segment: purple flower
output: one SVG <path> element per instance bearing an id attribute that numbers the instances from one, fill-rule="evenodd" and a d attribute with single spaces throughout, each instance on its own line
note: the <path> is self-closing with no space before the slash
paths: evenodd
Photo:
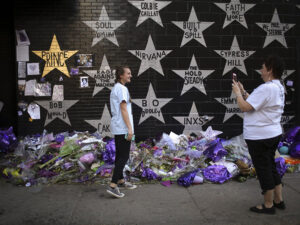
<path id="1" fill-rule="evenodd" d="M 159 177 L 157 175 L 152 169 L 148 168 L 144 168 L 142 169 L 143 171 L 141 176 L 147 179 L 148 180 L 155 180 Z"/>
<path id="2" fill-rule="evenodd" d="M 224 148 L 222 144 L 220 139 L 218 137 L 217 139 L 210 142 L 209 146 L 203 153 L 206 157 L 212 159 L 213 162 L 217 162 L 218 161 L 224 156 L 228 154 L 226 150 Z"/>
<path id="3" fill-rule="evenodd" d="M 232 176 L 228 171 L 226 167 L 222 165 L 213 165 L 209 166 L 203 170 L 203 174 L 205 178 L 206 179 L 212 182 L 217 183 L 223 183 L 232 177 Z"/>
<path id="4" fill-rule="evenodd" d="M 201 169 L 196 169 L 196 170 L 189 172 L 185 174 L 178 178 L 177 183 L 182 186 L 187 187 L 189 187 L 193 182 L 196 175 L 199 171 Z"/>
<path id="5" fill-rule="evenodd" d="M 285 174 L 287 167 L 285 163 L 285 159 L 282 157 L 278 157 L 280 158 L 276 158 L 275 161 L 276 165 L 276 169 L 278 173 L 281 176 L 279 177 L 283 177 L 284 173 Z"/>
<path id="6" fill-rule="evenodd" d="M 103 152 L 102 157 L 104 162 L 108 164 L 114 164 L 115 160 L 115 142 L 113 138 L 112 140 L 108 141 L 108 143 L 106 145 L 106 150 Z"/>

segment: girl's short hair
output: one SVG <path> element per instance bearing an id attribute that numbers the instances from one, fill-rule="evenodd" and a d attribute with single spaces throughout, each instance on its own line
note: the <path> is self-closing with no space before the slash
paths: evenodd
<path id="1" fill-rule="evenodd" d="M 115 83 L 119 82 L 121 78 L 119 77 L 125 73 L 125 68 L 129 68 L 129 66 L 125 65 L 121 66 L 118 66 L 116 69 L 115 75 L 116 79 L 115 77 Z"/>

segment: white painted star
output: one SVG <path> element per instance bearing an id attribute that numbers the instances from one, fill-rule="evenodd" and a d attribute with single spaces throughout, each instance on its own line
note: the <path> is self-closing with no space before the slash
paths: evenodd
<path id="1" fill-rule="evenodd" d="M 256 23 L 257 25 L 265 31 L 267 32 L 267 35 L 264 44 L 263 48 L 270 44 L 272 42 L 276 40 L 280 43 L 285 47 L 287 48 L 287 45 L 284 34 L 286 32 L 294 26 L 296 24 L 280 23 L 280 21 L 279 16 L 277 12 L 277 9 L 275 9 L 272 19 L 270 23 Z"/>
<path id="2" fill-rule="evenodd" d="M 116 40 L 115 30 L 123 24 L 127 20 L 110 20 L 108 16 L 107 12 L 104 6 L 103 5 L 98 21 L 81 21 L 91 28 L 96 32 L 96 36 L 93 38 L 92 47 L 102 40 L 106 38 L 114 44 L 118 46 L 119 46 L 117 39 Z"/>
<path id="3" fill-rule="evenodd" d="M 182 95 L 193 87 L 197 88 L 200 91 L 206 95 L 206 91 L 204 85 L 203 80 L 215 70 L 200 70 L 198 66 L 194 55 L 193 55 L 191 60 L 189 68 L 186 70 L 173 70 L 173 72 L 174 72 L 184 79 L 184 83 L 183 88 L 181 94 Z"/>
<path id="4" fill-rule="evenodd" d="M 232 93 L 231 91 L 231 96 L 229 97 L 215 98 L 215 99 L 226 107 L 226 110 L 225 115 L 223 121 L 223 123 L 227 121 L 230 118 L 235 115 L 237 115 L 242 118 L 243 118 L 243 114 L 239 108 L 238 104 L 237 103 L 236 96 L 233 91 Z"/>
<path id="5" fill-rule="evenodd" d="M 141 60 L 141 64 L 139 69 L 138 76 L 144 72 L 148 69 L 151 68 L 155 70 L 159 73 L 164 76 L 163 70 L 160 61 L 161 60 L 173 50 L 156 50 L 150 34 L 149 36 L 145 50 L 128 50 L 130 53 L 134 55 Z"/>
<path id="6" fill-rule="evenodd" d="M 254 4 L 242 4 L 241 5 L 240 0 L 231 0 L 230 3 L 213 3 L 216 5 L 224 11 L 226 12 L 226 15 L 223 27 L 224 28 L 228 25 L 234 21 L 236 21 L 238 22 L 246 28 L 248 28 L 247 25 L 244 14 L 250 9 L 256 5 Z"/>
<path id="7" fill-rule="evenodd" d="M 111 117 L 110 113 L 106 104 L 105 105 L 101 118 L 99 119 L 101 120 L 84 120 L 92 126 L 97 129 L 97 130 L 101 135 L 103 137 L 107 136 L 111 137 L 112 135 L 110 127 Z"/>
<path id="8" fill-rule="evenodd" d="M 199 114 L 196 107 L 195 102 L 193 102 L 190 112 L 188 116 L 184 116 L 172 117 L 175 119 L 183 125 L 185 126 L 183 131 L 182 133 L 186 135 L 190 135 L 192 133 L 196 133 L 194 134 L 199 135 L 202 133 L 200 133 L 203 129 L 202 127 L 207 123 L 215 117 L 205 116 L 199 116 Z"/>
<path id="9" fill-rule="evenodd" d="M 171 1 L 166 1 L 148 0 L 144 0 L 140 1 L 127 1 L 130 3 L 138 9 L 140 10 L 140 13 L 136 26 L 138 26 L 148 19 L 151 19 L 163 27 L 163 26 L 159 12 L 162 9 L 171 3 Z"/>
<path id="10" fill-rule="evenodd" d="M 103 59 L 99 70 L 83 70 L 83 72 L 87 74 L 91 77 L 96 81 L 93 93 L 93 97 L 95 95 L 105 87 L 111 90 L 115 83 L 115 70 L 111 70 L 106 57 L 104 54 Z"/>
<path id="11" fill-rule="evenodd" d="M 221 131 L 215 130 L 214 131 L 210 125 L 206 130 L 207 131 L 200 131 L 201 135 L 208 140 L 214 140 L 218 135 L 224 133 Z"/>
<path id="12" fill-rule="evenodd" d="M 222 75 L 226 74 L 226 73 L 234 68 L 236 68 L 238 69 L 246 75 L 247 75 L 247 72 L 245 67 L 244 60 L 246 59 L 254 53 L 255 53 L 255 51 L 241 50 L 240 49 L 235 35 L 230 50 L 215 50 L 215 52 L 219 54 L 221 56 L 226 59 L 226 61 L 223 73 Z"/>
<path id="13" fill-rule="evenodd" d="M 193 6 L 188 20 L 189 21 L 172 21 L 173 25 L 174 24 L 182 30 L 184 31 L 183 39 L 182 40 L 180 48 L 188 42 L 194 39 L 204 46 L 206 47 L 206 44 L 203 35 L 203 31 L 205 30 L 213 24 L 215 23 L 213 22 L 205 22 L 199 21 L 195 12 L 194 8 Z"/>
<path id="14" fill-rule="evenodd" d="M 290 122 L 288 121 L 290 121 L 296 116 L 290 115 L 282 115 L 281 117 L 281 121 L 280 122 L 282 126 L 288 123 Z"/>
<path id="15" fill-rule="evenodd" d="M 141 108 L 142 108 L 142 111 L 139 123 L 140 124 L 150 117 L 153 117 L 164 123 L 165 123 L 161 110 L 162 107 L 172 100 L 173 99 L 167 98 L 157 98 L 152 86 L 152 84 L 150 83 L 148 91 L 146 98 L 142 99 L 132 99 L 132 102 Z"/>
<path id="16" fill-rule="evenodd" d="M 281 80 L 283 81 L 293 73 L 296 71 L 294 70 L 284 70 L 282 75 Z M 286 88 L 286 84 L 287 83 L 283 82 L 284 90 L 285 90 L 285 94 L 287 94 Z M 261 71 L 259 70 L 257 70 L 255 71 L 261 75 Z"/>
<path id="17" fill-rule="evenodd" d="M 34 101 L 42 107 L 47 110 L 46 121 L 45 119 L 44 127 L 46 126 L 55 119 L 57 118 L 62 120 L 64 122 L 71 126 L 71 124 L 68 115 L 67 110 L 79 101 L 80 100 L 66 100 L 62 101 Z"/>

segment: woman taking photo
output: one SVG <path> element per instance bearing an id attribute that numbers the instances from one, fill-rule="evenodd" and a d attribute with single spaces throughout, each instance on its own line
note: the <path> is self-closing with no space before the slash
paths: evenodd
<path id="1" fill-rule="evenodd" d="M 120 198 L 124 197 L 126 195 L 120 192 L 119 187 L 130 189 L 136 188 L 136 186 L 124 180 L 123 174 L 123 170 L 127 161 L 129 158 L 130 147 L 134 132 L 132 111 L 130 95 L 128 90 L 125 84 L 130 82 L 132 77 L 130 68 L 126 66 L 123 66 L 116 69 L 116 77 L 115 84 L 111 91 L 110 98 L 110 104 L 112 116 L 111 123 L 111 131 L 115 138 L 116 153 L 115 162 L 115 166 L 111 182 L 106 192 L 115 197 Z"/>
<path id="2" fill-rule="evenodd" d="M 283 62 L 278 56 L 269 56 L 264 61 L 261 70 L 261 76 L 264 82 L 264 83 L 259 86 L 249 95 L 244 89 L 242 84 L 233 80 L 232 89 L 236 95 L 238 106 L 244 113 L 243 132 L 244 138 L 247 144 L 249 151 L 264 197 L 264 203 L 250 208 L 251 212 L 273 214 L 275 213 L 275 208 L 281 209 L 285 209 L 285 205 L 283 201 L 282 192 L 282 187 L 280 175 L 277 173 L 275 161 L 275 152 L 279 143 L 282 133 L 282 128 L 280 123 L 285 101 L 284 88 L 280 81 L 283 71 Z"/>

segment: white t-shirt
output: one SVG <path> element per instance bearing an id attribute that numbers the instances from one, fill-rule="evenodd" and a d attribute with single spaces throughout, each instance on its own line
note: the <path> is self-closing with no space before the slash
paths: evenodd
<path id="1" fill-rule="evenodd" d="M 132 128 L 134 134 L 133 118 L 132 113 L 132 107 L 131 105 L 129 92 L 126 86 L 122 85 L 121 83 L 117 82 L 112 89 L 110 95 L 110 104 L 112 116 L 111 122 L 111 126 L 110 124 L 112 134 L 117 135 L 123 134 L 127 134 L 128 133 L 128 129 L 123 119 L 120 105 L 122 101 L 125 101 L 127 106 L 127 110 Z"/>
<path id="2" fill-rule="evenodd" d="M 255 140 L 272 138 L 282 134 L 282 128 L 280 122 L 284 107 L 284 98 L 285 100 L 284 88 L 281 84 L 279 80 L 273 80 L 265 83 L 256 88 L 248 97 L 246 100 L 254 109 L 254 110 L 248 112 L 244 112 L 244 118 L 243 131 L 244 139 Z"/>

